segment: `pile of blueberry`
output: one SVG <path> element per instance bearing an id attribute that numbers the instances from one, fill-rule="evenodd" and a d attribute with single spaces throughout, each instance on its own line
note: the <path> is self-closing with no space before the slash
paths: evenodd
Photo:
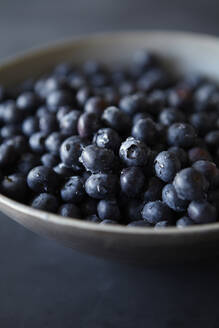
<path id="1" fill-rule="evenodd" d="M 0 192 L 9 197 L 38 209 L 60 214 L 60 215 L 105 224 L 120 224 L 132 226 L 161 228 L 174 225 L 180 228 L 191 225 L 214 222 L 219 219 L 219 171 L 217 167 L 219 163 L 219 89 L 216 84 L 206 78 L 195 75 L 187 76 L 179 79 L 168 73 L 155 55 L 143 50 L 136 53 L 129 67 L 109 68 L 98 62 L 91 60 L 77 68 L 67 63 L 58 65 L 51 73 L 36 80 L 28 80 L 16 88 L 9 90 L 0 85 Z"/>

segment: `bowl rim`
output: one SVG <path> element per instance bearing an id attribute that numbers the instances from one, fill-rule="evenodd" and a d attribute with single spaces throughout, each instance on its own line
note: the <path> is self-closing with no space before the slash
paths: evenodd
<path id="1" fill-rule="evenodd" d="M 66 226 L 83 230 L 96 231 L 100 232 L 130 235 L 159 235 L 174 236 L 172 235 L 181 236 L 195 234 L 195 235 L 214 232 L 219 229 L 219 222 L 200 225 L 200 224 L 182 228 L 178 228 L 174 226 L 167 227 L 164 229 L 155 229 L 152 227 L 137 227 L 118 225 L 103 225 L 98 223 L 72 218 L 65 217 L 52 213 L 36 209 L 13 200 L 1 194 L 0 195 L 0 211 L 1 209 L 1 204 L 5 208 L 16 211 L 18 213 L 27 215 L 31 215 L 34 219 L 48 222 L 57 225 Z M 16 65 L 28 59 L 49 53 L 70 46 L 74 44 L 80 47 L 81 44 L 95 40 L 101 41 L 103 38 L 108 40 L 116 37 L 129 36 L 133 37 L 138 35 L 153 35 L 178 38 L 183 39 L 198 39 L 203 43 L 218 43 L 219 48 L 219 37 L 205 33 L 199 33 L 174 30 L 137 30 L 124 30 L 86 34 L 80 36 L 76 36 L 34 47 L 27 51 L 19 52 L 0 61 L 0 68 L 5 70 L 11 66 Z"/>

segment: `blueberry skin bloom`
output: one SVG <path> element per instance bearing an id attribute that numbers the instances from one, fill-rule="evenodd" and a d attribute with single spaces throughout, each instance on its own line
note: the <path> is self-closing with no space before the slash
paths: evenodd
<path id="1" fill-rule="evenodd" d="M 169 145 L 174 146 L 178 146 L 184 148 L 189 148 L 195 145 L 196 139 L 196 134 L 195 130 L 192 125 L 185 123 L 173 123 L 169 128 L 167 132 L 167 138 Z"/>
<path id="2" fill-rule="evenodd" d="M 143 207 L 142 212 L 142 218 L 152 224 L 155 224 L 161 221 L 169 221 L 171 218 L 171 211 L 163 202 L 158 200 L 159 201 L 149 202 Z"/>
<path id="3" fill-rule="evenodd" d="M 174 187 L 177 193 L 178 197 L 184 200 L 195 200 L 202 199 L 204 195 L 204 192 L 206 188 L 206 181 L 201 173 L 200 173 L 193 168 L 186 168 L 177 173 L 177 174 L 174 179 L 173 184 Z"/>
<path id="4" fill-rule="evenodd" d="M 64 202 L 70 202 L 77 203 L 82 201 L 85 195 L 85 192 L 83 182 L 83 178 L 78 176 L 72 176 L 66 181 L 61 190 L 61 197 Z"/>
<path id="5" fill-rule="evenodd" d="M 202 224 L 206 223 L 215 222 L 217 219 L 217 212 L 215 207 L 206 201 L 204 200 L 201 200 L 197 201 L 193 201 L 189 204 L 188 211 L 189 216 L 195 223 Z"/>
<path id="6" fill-rule="evenodd" d="M 58 174 L 48 167 L 42 166 L 38 166 L 34 168 L 28 173 L 27 179 L 27 183 L 30 189 L 36 192 L 41 193 L 45 193 L 43 192 L 50 193 L 57 193 L 57 191 L 59 187 L 59 178 Z"/>
<path id="7" fill-rule="evenodd" d="M 129 197 L 134 198 L 141 193 L 142 190 L 144 186 L 145 180 L 145 178 L 141 168 L 137 167 L 130 167 L 122 170 L 120 177 L 120 185 L 122 192 L 128 196 Z"/>
<path id="8" fill-rule="evenodd" d="M 63 163 L 68 167 L 72 167 L 73 169 L 80 170 L 82 167 L 81 163 L 79 162 L 79 158 L 82 152 L 82 151 L 86 144 L 86 142 L 78 136 L 74 136 L 67 138 L 62 144 L 60 150 L 60 157 Z"/>
<path id="9" fill-rule="evenodd" d="M 118 108 L 114 106 L 110 106 L 112 107 L 107 107 L 104 111 L 102 115 L 102 121 L 109 127 L 116 130 L 119 134 L 120 133 L 127 131 L 130 128 L 131 124 L 131 119 L 128 115 Z"/>
<path id="10" fill-rule="evenodd" d="M 103 172 L 112 171 L 115 166 L 115 159 L 116 159 L 114 154 L 111 150 L 103 148 L 100 148 L 92 144 L 84 148 L 80 158 L 80 162 L 83 164 L 87 171 L 91 171 L 92 173 Z"/>
<path id="11" fill-rule="evenodd" d="M 142 166 L 140 167 L 146 166 L 147 163 L 149 159 L 150 151 L 146 145 L 142 142 L 132 137 L 129 137 L 121 144 L 119 152 L 119 155 L 121 159 L 126 166 Z"/>
<path id="12" fill-rule="evenodd" d="M 181 169 L 181 164 L 179 160 L 175 154 L 171 152 L 167 151 L 162 151 L 164 152 L 159 153 L 155 159 L 154 166 L 157 177 L 161 179 L 162 181 L 167 182 L 171 182 L 175 176 L 177 172 Z"/>
<path id="13" fill-rule="evenodd" d="M 55 213 L 57 211 L 59 204 L 57 199 L 54 195 L 46 193 L 41 193 L 33 199 L 31 205 L 33 208 L 46 211 Z"/>
<path id="14" fill-rule="evenodd" d="M 172 184 L 168 184 L 163 188 L 162 193 L 162 197 L 163 201 L 168 207 L 177 212 L 182 212 L 186 210 L 188 206 L 189 202 L 185 200 L 183 200 L 179 198 L 173 185 Z"/>
<path id="15" fill-rule="evenodd" d="M 115 196 L 117 190 L 118 184 L 118 180 L 117 176 L 111 174 L 97 173 L 98 174 L 93 174 L 86 180 L 85 185 L 85 189 L 88 195 L 93 198 L 98 199 L 106 199 Z"/>
<path id="16" fill-rule="evenodd" d="M 114 200 L 102 200 L 98 203 L 97 208 L 97 212 L 100 219 L 104 220 L 108 219 L 112 219 L 118 221 L 120 218 L 120 211 L 117 202 Z"/>
<path id="17" fill-rule="evenodd" d="M 118 133 L 114 130 L 110 128 L 102 128 L 104 129 L 99 129 L 95 135 L 94 134 L 93 143 L 95 143 L 98 147 L 103 148 L 105 148 L 110 149 L 114 151 L 118 151 L 119 148 L 121 143 L 121 139 Z"/>
<path id="18" fill-rule="evenodd" d="M 62 216 L 67 217 L 80 219 L 81 217 L 80 209 L 74 204 L 69 203 L 65 203 L 67 204 L 64 204 L 59 208 L 58 213 L 59 214 Z"/>

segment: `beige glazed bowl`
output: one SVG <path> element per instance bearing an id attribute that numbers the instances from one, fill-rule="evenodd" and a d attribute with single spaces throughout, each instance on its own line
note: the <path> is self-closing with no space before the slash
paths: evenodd
<path id="1" fill-rule="evenodd" d="M 194 226 L 180 230 L 172 227 L 157 231 L 152 228 L 144 228 L 104 225 L 72 219 L 65 218 L 30 208 L 0 195 L 0 210 L 14 220 L 33 231 L 42 235 L 56 240 L 73 249 L 108 258 L 144 264 L 191 260 L 207 258 L 211 256 L 216 256 L 219 251 L 219 223 Z M 0 84 L 11 85 L 20 82 L 26 78 L 39 75 L 47 71 L 57 63 L 67 60 L 77 64 L 89 58 L 96 59 L 106 63 L 129 62 L 132 54 L 136 49 L 147 48 L 162 55 L 167 66 L 176 67 L 179 72 L 184 73 L 198 72 L 209 76 L 219 81 L 219 39 L 215 37 L 175 32 L 142 32 L 123 32 L 87 37 L 76 39 L 29 53 L 3 63 L 0 67 Z"/>

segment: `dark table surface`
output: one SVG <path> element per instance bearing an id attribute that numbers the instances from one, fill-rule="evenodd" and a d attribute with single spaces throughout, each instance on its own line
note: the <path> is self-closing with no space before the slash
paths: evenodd
<path id="1" fill-rule="evenodd" d="M 219 328 L 219 265 L 216 259 L 211 262 L 176 266 L 166 266 L 154 268 L 137 268 L 79 254 L 56 243 L 39 237 L 13 222 L 4 215 L 0 215 L 0 328 L 48 327 L 101 328 L 117 327 L 122 328 L 174 328 L 189 327 L 198 328 Z M 0 0 L 0 59 L 48 42 L 76 35 L 100 31 L 128 29 L 174 29 L 217 34 L 219 3 L 215 0 L 183 1 L 179 0 L 159 1 L 121 0 L 117 1 L 101 0 L 81 0 L 77 2 L 68 0 L 56 1 L 34 0 Z"/>

